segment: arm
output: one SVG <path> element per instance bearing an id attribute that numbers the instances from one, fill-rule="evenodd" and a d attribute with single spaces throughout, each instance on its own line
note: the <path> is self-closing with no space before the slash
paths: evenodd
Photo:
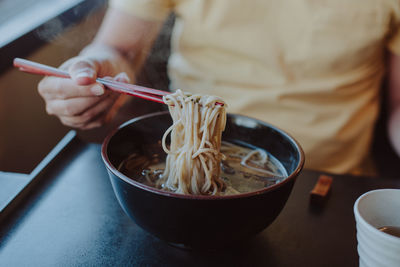
<path id="1" fill-rule="evenodd" d="M 72 80 L 53 77 L 46 77 L 39 84 L 38 88 L 39 92 L 46 102 L 46 110 L 48 114 L 57 116 L 64 125 L 82 129 L 88 129 L 100 126 L 104 123 L 108 113 L 119 95 L 104 89 L 102 85 L 94 82 L 96 77 L 111 76 L 120 81 L 127 82 L 134 79 L 134 75 L 140 67 L 161 26 L 160 22 L 144 20 L 115 9 L 109 9 L 99 30 L 93 42 L 81 51 L 80 55 L 63 63 L 60 68 L 68 70 L 71 76 Z"/>
<path id="2" fill-rule="evenodd" d="M 389 71 L 388 75 L 389 83 L 389 95 L 388 99 L 389 103 L 389 109 L 388 130 L 389 138 L 392 145 L 397 154 L 400 156 L 400 56 L 394 54 L 390 54 L 389 63 Z"/>
<path id="3" fill-rule="evenodd" d="M 99 68 L 99 76 L 104 76 L 102 72 L 109 74 L 114 70 L 113 76 L 121 72 L 125 72 L 130 74 L 130 78 L 134 78 L 134 73 L 140 68 L 150 49 L 161 27 L 161 23 L 156 21 L 147 21 L 133 16 L 118 10 L 110 8 L 107 13 L 101 26 L 93 42 L 82 51 L 79 55 L 102 61 L 104 69 Z"/>

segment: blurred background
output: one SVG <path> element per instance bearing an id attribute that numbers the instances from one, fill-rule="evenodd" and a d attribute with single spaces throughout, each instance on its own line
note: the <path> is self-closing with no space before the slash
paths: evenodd
<path id="1" fill-rule="evenodd" d="M 29 174 L 49 152 L 71 129 L 62 125 L 57 118 L 47 115 L 43 101 L 37 91 L 37 84 L 43 77 L 23 73 L 12 67 L 12 60 L 16 57 L 25 58 L 52 66 L 58 66 L 67 59 L 78 54 L 81 49 L 92 40 L 103 18 L 108 0 L 0 0 L 0 174 L 5 172 Z M 169 38 L 174 19 L 172 14 L 160 34 L 140 75 L 138 83 L 163 90 L 168 90 L 168 79 L 166 75 L 166 63 L 169 53 Z M 382 109 L 382 116 L 378 123 L 373 150 L 380 174 L 387 176 L 397 176 L 397 167 L 400 162 L 389 145 L 386 134 L 385 119 L 386 111 Z M 100 142 L 106 133 L 113 127 L 120 122 L 136 115 L 127 111 L 128 116 L 121 118 L 108 128 L 98 129 L 78 133 L 82 139 L 89 141 Z M 152 104 L 146 101 L 146 107 Z"/>
<path id="2" fill-rule="evenodd" d="M 43 15 L 50 1 L 16 1 L 0 0 L 0 28 L 4 31 L 9 32 L 10 40 L 2 40 L 3 45 L 0 49 L 0 137 L 0 171 L 11 172 L 30 173 L 33 169 L 70 129 L 63 126 L 56 118 L 46 114 L 44 104 L 37 91 L 37 84 L 43 77 L 23 73 L 12 67 L 12 58 L 17 57 L 23 57 L 35 61 L 54 66 L 58 66 L 65 60 L 77 54 L 83 46 L 91 40 L 104 14 L 105 1 L 81 1 L 81 7 L 77 1 L 71 1 L 71 7 L 66 10 L 60 10 L 60 14 L 53 14 L 54 18 L 42 18 L 50 20 L 41 25 L 41 20 L 37 26 L 33 22 L 28 18 Z M 33 28 L 25 32 L 15 33 L 24 27 L 24 23 L 31 23 Z M 14 24 L 6 24 L 14 19 L 18 21 Z M 34 14 L 25 14 L 27 10 L 31 10 Z M 82 5 L 83 2 L 93 2 L 88 5 Z"/>
<path id="3" fill-rule="evenodd" d="M 20 57 L 56 67 L 69 58 L 78 54 L 81 49 L 92 40 L 103 18 L 107 4 L 106 0 L 64 0 L 60 1 L 46 0 L 0 0 L 0 125 L 0 172 L 12 172 L 29 174 L 49 152 L 71 129 L 62 125 L 57 118 L 48 115 L 45 110 L 44 102 L 37 92 L 37 84 L 43 77 L 21 72 L 11 66 L 13 58 Z M 140 83 L 160 89 L 167 89 L 168 82 L 165 72 L 165 65 L 169 50 L 169 30 L 174 22 L 172 16 L 166 24 L 154 47 L 140 77 Z M 77 133 L 83 138 L 89 141 L 100 142 L 105 133 L 115 124 L 106 129 L 100 129 Z M 126 117 L 118 121 L 128 119 Z"/>

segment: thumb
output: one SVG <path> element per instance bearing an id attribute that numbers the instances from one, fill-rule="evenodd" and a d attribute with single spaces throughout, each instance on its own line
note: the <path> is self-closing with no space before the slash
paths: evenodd
<path id="1" fill-rule="evenodd" d="M 72 80 L 73 80 L 79 85 L 89 85 L 95 83 L 96 81 L 98 69 L 98 64 L 97 64 L 92 61 L 88 59 L 80 59 L 70 65 L 68 69 L 70 75 Z"/>
<path id="2" fill-rule="evenodd" d="M 130 83 L 130 79 L 128 75 L 124 72 L 122 72 L 118 74 L 114 77 L 115 82 L 116 81 L 126 83 Z"/>

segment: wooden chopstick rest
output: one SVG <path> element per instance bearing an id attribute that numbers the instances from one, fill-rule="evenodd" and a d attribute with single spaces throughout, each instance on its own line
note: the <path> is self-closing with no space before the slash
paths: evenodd
<path id="1" fill-rule="evenodd" d="M 331 187 L 333 179 L 331 176 L 325 175 L 320 175 L 317 182 L 312 190 L 311 189 L 310 196 L 310 200 L 312 203 L 316 203 L 321 204 L 327 197 L 331 189 Z"/>

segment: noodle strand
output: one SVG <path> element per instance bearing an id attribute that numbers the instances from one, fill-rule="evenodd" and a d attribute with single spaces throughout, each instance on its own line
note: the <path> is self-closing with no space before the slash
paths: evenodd
<path id="1" fill-rule="evenodd" d="M 166 131 L 162 139 L 162 147 L 167 154 L 166 167 L 161 179 L 165 179 L 164 188 L 177 193 L 188 194 L 197 194 L 214 195 L 219 193 L 223 189 L 225 185 L 224 181 L 220 178 L 220 163 L 223 156 L 220 151 L 222 132 L 225 129 L 226 119 L 225 105 L 215 104 L 224 102 L 219 98 L 214 96 L 188 95 L 177 89 L 175 93 L 164 96 L 163 100 L 168 106 L 173 122 L 172 126 Z M 171 142 L 169 148 L 166 146 L 166 139 L 169 134 Z"/>

